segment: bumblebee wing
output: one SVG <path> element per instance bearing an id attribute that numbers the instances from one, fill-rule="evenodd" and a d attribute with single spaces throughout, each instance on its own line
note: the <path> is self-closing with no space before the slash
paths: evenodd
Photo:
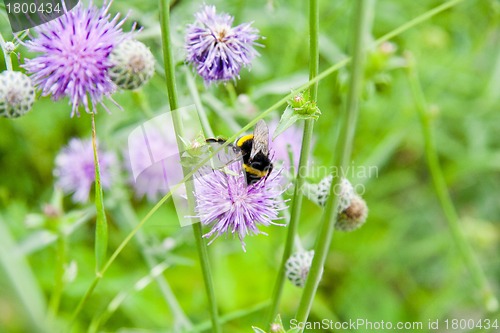
<path id="1" fill-rule="evenodd" d="M 253 136 L 253 142 L 251 151 L 250 155 L 250 159 L 253 159 L 258 152 L 260 152 L 266 156 L 268 155 L 269 149 L 269 130 L 266 124 L 263 120 L 259 120 L 254 129 Z"/>

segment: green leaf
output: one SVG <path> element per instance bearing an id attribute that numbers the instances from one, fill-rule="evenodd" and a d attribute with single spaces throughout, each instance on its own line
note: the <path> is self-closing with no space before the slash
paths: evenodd
<path id="1" fill-rule="evenodd" d="M 273 140 L 279 135 L 291 126 L 298 120 L 300 119 L 300 116 L 294 112 L 294 110 L 291 106 L 287 106 L 281 117 L 280 121 L 273 135 Z"/>
<path id="2" fill-rule="evenodd" d="M 92 141 L 94 153 L 95 181 L 95 195 L 96 217 L 95 251 L 96 271 L 98 273 L 104 264 L 106 257 L 108 237 L 108 231 L 107 220 L 104 208 L 103 195 L 102 187 L 100 177 L 100 170 L 95 137 L 95 126 L 93 129 L 93 139 Z"/>
<path id="3" fill-rule="evenodd" d="M 286 333 L 281 319 L 280 315 L 278 314 L 275 319 L 271 326 L 271 333 Z"/>
<path id="4" fill-rule="evenodd" d="M 265 331 L 257 327 L 252 326 L 252 328 L 254 331 L 254 333 L 266 333 Z"/>
<path id="5" fill-rule="evenodd" d="M 37 332 L 48 331 L 47 324 L 45 319 L 47 308 L 44 295 L 35 275 L 30 266 L 25 256 L 17 250 L 15 240 L 10 231 L 5 221 L 3 216 L 0 215 L 0 272 L 2 272 L 2 287 L 6 288 L 16 297 L 21 307 L 15 309 L 21 310 L 16 313 L 16 317 L 20 324 L 25 321 L 26 328 L 30 327 L 32 331 Z"/>

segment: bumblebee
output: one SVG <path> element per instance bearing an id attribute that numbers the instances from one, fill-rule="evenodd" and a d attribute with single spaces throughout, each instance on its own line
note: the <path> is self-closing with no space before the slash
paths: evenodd
<path id="1" fill-rule="evenodd" d="M 243 136 L 236 140 L 235 145 L 230 145 L 237 154 L 243 161 L 243 166 L 246 176 L 246 181 L 248 185 L 254 184 L 264 177 L 268 177 L 271 172 L 272 172 L 273 166 L 269 157 L 269 131 L 267 125 L 263 120 L 259 120 L 254 129 L 253 134 Z M 215 138 L 205 140 L 210 144 L 222 144 L 226 142 L 225 139 Z"/>
<path id="2" fill-rule="evenodd" d="M 239 148 L 242 154 L 243 161 L 243 165 L 246 175 L 247 185 L 254 184 L 262 178 L 267 177 L 272 172 L 273 166 L 269 157 L 269 131 L 267 125 L 263 120 L 259 120 L 254 129 L 253 134 L 243 136 L 236 141 L 236 147 Z"/>

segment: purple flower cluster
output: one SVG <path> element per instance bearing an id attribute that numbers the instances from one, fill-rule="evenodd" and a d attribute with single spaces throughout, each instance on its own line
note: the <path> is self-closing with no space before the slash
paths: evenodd
<path id="1" fill-rule="evenodd" d="M 90 191 L 95 179 L 94 156 L 91 139 L 85 140 L 72 138 L 67 146 L 63 147 L 56 158 L 55 163 L 54 175 L 56 179 L 56 186 L 60 187 L 65 194 L 74 193 L 72 197 L 74 202 L 84 203 L 88 201 Z M 111 185 L 111 166 L 115 164 L 116 160 L 114 154 L 98 149 L 101 185 L 105 189 L 109 189 Z"/>
<path id="2" fill-rule="evenodd" d="M 236 234 L 241 242 L 244 251 L 245 248 L 244 238 L 248 235 L 264 233 L 257 228 L 258 225 L 268 226 L 272 224 L 281 226 L 273 221 L 279 219 L 278 215 L 280 210 L 280 195 L 286 190 L 280 186 L 280 171 L 274 171 L 267 179 L 263 178 L 255 184 L 247 185 L 245 176 L 243 172 L 241 163 L 232 163 L 224 170 L 215 170 L 207 175 L 195 178 L 195 183 L 196 212 L 203 225 L 211 225 L 211 229 L 204 237 L 209 238 L 213 236 L 211 242 L 223 234 Z"/>
<path id="3" fill-rule="evenodd" d="M 254 49 L 255 41 L 259 38 L 258 30 L 252 27 L 250 23 L 241 24 L 232 28 L 233 17 L 225 13 L 217 15 L 216 10 L 214 6 L 204 6 L 202 10 L 195 15 L 196 20 L 194 24 L 189 25 L 187 31 L 185 40 L 187 53 L 187 61 L 193 65 L 200 76 L 202 76 L 206 83 L 210 83 L 220 81 L 226 81 L 237 78 L 242 67 L 250 65 L 253 58 L 258 54 Z"/>
<path id="4" fill-rule="evenodd" d="M 43 96 L 51 96 L 55 101 L 67 95 L 72 106 L 72 115 L 78 114 L 78 106 L 83 105 L 87 113 L 95 110 L 98 103 L 104 106 L 102 102 L 104 96 L 108 98 L 115 90 L 115 85 L 107 74 L 111 65 L 108 57 L 115 46 L 128 37 L 121 28 L 125 20 L 119 20 L 119 14 L 111 18 L 108 11 L 112 1 L 104 1 L 103 7 L 98 8 L 91 3 L 87 9 L 80 4 L 62 16 L 38 27 L 34 28 L 37 37 L 25 43 L 30 52 L 40 53 L 37 57 L 27 60 L 23 67 L 27 70 L 35 84 L 42 92 Z"/>

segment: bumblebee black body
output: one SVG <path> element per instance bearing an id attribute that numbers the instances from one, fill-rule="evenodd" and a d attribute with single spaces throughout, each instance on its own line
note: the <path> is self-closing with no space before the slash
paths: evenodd
<path id="1" fill-rule="evenodd" d="M 247 183 L 249 185 L 254 184 L 262 178 L 267 177 L 271 172 L 273 168 L 273 165 L 270 160 L 268 155 L 260 151 L 255 154 L 252 159 L 251 153 L 254 142 L 254 135 L 246 135 L 237 140 L 236 145 L 241 151 L 243 160 Z"/>
<path id="2" fill-rule="evenodd" d="M 243 160 L 243 166 L 246 176 L 246 181 L 248 185 L 254 184 L 271 173 L 273 166 L 269 157 L 269 151 L 268 147 L 269 137 L 269 133 L 268 128 L 264 121 L 260 120 L 257 124 L 254 130 L 254 133 L 239 138 L 234 145 L 231 144 L 227 146 L 233 147 L 234 151 L 237 151 Z M 219 138 L 210 138 L 205 141 L 210 144 L 224 144 L 226 140 Z M 230 162 L 230 157 L 226 162 Z"/>

